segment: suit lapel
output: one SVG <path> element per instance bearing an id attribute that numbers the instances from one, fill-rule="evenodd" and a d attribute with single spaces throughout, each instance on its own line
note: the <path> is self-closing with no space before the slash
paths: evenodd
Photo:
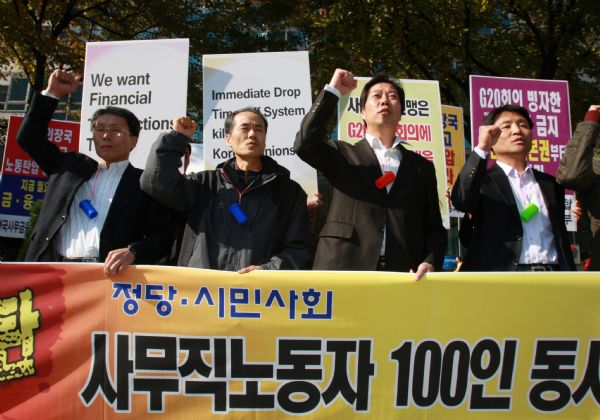
<path id="1" fill-rule="evenodd" d="M 390 195 L 395 189 L 400 188 L 397 186 L 401 184 L 399 180 L 406 178 L 411 179 L 410 175 L 415 171 L 413 155 L 406 150 L 401 144 L 396 146 L 400 154 L 400 164 L 394 181 L 390 190 Z"/>
<path id="2" fill-rule="evenodd" d="M 112 217 L 118 217 L 121 210 L 128 202 L 131 197 L 135 196 L 139 183 L 131 164 L 129 164 L 123 174 L 113 197 L 104 225 L 105 227 L 111 225 L 110 221 Z"/>
<path id="3" fill-rule="evenodd" d="M 357 150 L 356 159 L 358 164 L 356 167 L 361 174 L 361 178 L 365 180 L 371 189 L 379 195 L 385 194 L 387 191 L 385 188 L 380 190 L 376 187 L 375 182 L 382 174 L 380 166 L 375 153 L 366 139 L 363 139 L 357 142 L 355 146 Z"/>
<path id="4" fill-rule="evenodd" d="M 489 175 L 492 180 L 495 184 L 502 197 L 512 210 L 515 217 L 520 220 L 519 210 L 511 187 L 508 178 L 502 169 L 495 162 L 489 171 Z"/>
<path id="5" fill-rule="evenodd" d="M 554 184 L 549 180 L 545 177 L 543 177 L 537 172 L 539 171 L 534 170 L 533 173 L 542 193 L 546 206 L 548 210 L 550 219 L 554 226 L 555 220 L 560 220 L 560 216 L 554 213 L 556 213 L 557 206 L 556 197 L 554 193 Z"/>

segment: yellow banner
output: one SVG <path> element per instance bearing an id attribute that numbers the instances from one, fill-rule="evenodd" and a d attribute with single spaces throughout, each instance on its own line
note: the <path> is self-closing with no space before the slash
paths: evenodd
<path id="1" fill-rule="evenodd" d="M 573 418 L 598 418 L 600 414 L 600 274 L 590 273 L 434 273 L 415 283 L 410 274 L 374 272 L 278 272 L 256 271 L 245 275 L 207 270 L 145 266 L 131 267 L 122 275 L 106 280 L 99 264 L 0 264 L 0 412 L 7 418 L 147 418 L 160 412 L 176 419 L 194 419 L 225 415 L 229 418 L 291 418 L 438 419 Z"/>

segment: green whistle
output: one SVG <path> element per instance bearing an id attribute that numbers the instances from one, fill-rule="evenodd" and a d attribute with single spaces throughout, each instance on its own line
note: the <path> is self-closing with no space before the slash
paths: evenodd
<path id="1" fill-rule="evenodd" d="M 528 222 L 538 213 L 539 209 L 536 205 L 532 203 L 528 206 L 520 213 L 520 217 L 522 221 L 527 222 Z"/>

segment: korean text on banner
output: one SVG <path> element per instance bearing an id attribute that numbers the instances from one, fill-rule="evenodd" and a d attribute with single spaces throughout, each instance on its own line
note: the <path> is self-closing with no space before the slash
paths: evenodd
<path id="1" fill-rule="evenodd" d="M 46 175 L 32 158 L 17 144 L 16 135 L 23 121 L 23 117 L 10 115 L 6 145 L 1 173 L 0 190 L 0 236 L 4 237 L 23 238 L 30 224 L 30 210 L 35 202 L 44 198 L 48 180 Z M 77 151 L 79 142 L 79 123 L 55 120 L 51 120 L 48 129 L 48 140 L 56 145 L 61 152 Z"/>
<path id="2" fill-rule="evenodd" d="M 460 107 L 442 105 L 444 143 L 446 156 L 446 169 L 448 188 L 448 192 L 451 192 L 452 188 L 465 162 L 465 149 L 463 109 Z M 462 217 L 463 213 L 456 210 L 449 202 L 450 216 L 455 217 Z"/>
<path id="3" fill-rule="evenodd" d="M 280 272 L 258 271 L 246 274 L 184 268 L 137 266 L 112 279 L 104 279 L 99 264 L 0 264 L 0 412 L 11 418 L 139 418 L 162 412 L 177 419 L 194 419 L 226 414 L 233 419 L 259 416 L 263 419 L 298 418 L 422 418 L 471 419 L 546 418 L 550 415 L 592 419 L 600 411 L 600 339 L 597 327 L 600 323 L 600 277 L 595 273 L 433 273 L 416 283 L 408 273 L 360 272 Z"/>

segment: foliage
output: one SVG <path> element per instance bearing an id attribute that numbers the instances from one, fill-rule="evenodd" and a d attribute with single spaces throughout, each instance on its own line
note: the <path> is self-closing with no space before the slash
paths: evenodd
<path id="1" fill-rule="evenodd" d="M 120 0 L 86 0 L 82 1 L 72 0 L 65 1 L 47 0 L 16 0 L 0 2 L 0 40 L 4 47 L 0 56 L 0 65 L 17 66 L 24 72 L 34 89 L 42 90 L 48 71 L 61 66 L 82 71 L 85 53 L 85 42 L 89 41 L 131 39 L 138 37 L 140 33 L 145 33 L 152 25 L 146 18 L 143 7 L 138 1 Z"/>
<path id="2" fill-rule="evenodd" d="M 43 200 L 37 200 L 32 204 L 30 211 L 30 225 L 25 234 L 23 242 L 20 248 L 17 256 L 16 261 L 24 261 L 31 241 L 31 235 L 36 224 L 43 204 Z"/>
<path id="3" fill-rule="evenodd" d="M 160 22 L 152 33 L 153 38 L 190 38 L 190 62 L 188 86 L 188 112 L 198 120 L 202 121 L 202 56 L 206 54 L 249 53 L 264 51 L 281 51 L 306 47 L 303 43 L 303 36 L 289 28 L 289 18 L 291 7 L 295 2 L 276 0 L 261 2 L 230 0 L 209 0 L 201 2 L 187 1 L 167 1 L 145 0 L 145 11 L 155 22 Z M 165 14 L 165 8 L 169 8 L 169 13 Z"/>
<path id="4" fill-rule="evenodd" d="M 439 80 L 443 103 L 464 106 L 468 114 L 469 74 L 568 80 L 570 87 L 573 120 L 579 120 L 590 103 L 597 102 L 600 92 L 598 76 L 600 67 L 600 3 L 596 0 L 442 0 L 275 0 L 262 2 L 235 0 L 208 0 L 201 2 L 189 0 L 68 0 L 0 1 L 0 39 L 6 47 L 0 50 L 0 65 L 10 63 L 21 66 L 36 89 L 40 89 L 49 70 L 61 64 L 81 70 L 86 41 L 185 37 L 191 41 L 188 99 L 189 112 L 199 118 L 201 114 L 202 83 L 201 68 L 203 54 L 307 49 L 310 53 L 312 82 L 315 92 L 328 81 L 336 67 L 348 68 L 360 76 L 384 72 L 398 77 Z"/>
<path id="5" fill-rule="evenodd" d="M 302 1 L 301 27 L 310 40 L 312 74 L 318 88 L 327 82 L 335 67 L 345 67 L 357 74 L 368 75 L 383 72 L 405 78 L 428 79 L 439 80 L 443 103 L 463 106 L 468 114 L 469 74 L 568 80 L 570 85 L 573 120 L 579 120 L 590 103 L 597 102 L 600 92 L 598 74 L 600 67 L 600 3 L 595 0 L 503 0 L 492 2 L 481 0 L 417 0 L 409 2 L 386 0 L 355 0 L 335 1 Z"/>

